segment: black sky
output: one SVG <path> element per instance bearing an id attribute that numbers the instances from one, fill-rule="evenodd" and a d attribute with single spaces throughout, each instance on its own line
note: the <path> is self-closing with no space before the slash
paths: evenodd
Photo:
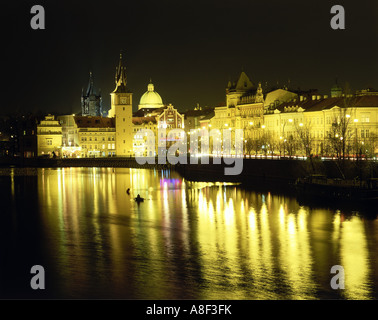
<path id="1" fill-rule="evenodd" d="M 2 59 L 0 114 L 16 111 L 72 113 L 80 111 L 81 88 L 87 86 L 89 71 L 93 71 L 96 88 L 101 88 L 105 109 L 110 107 L 110 93 L 114 88 L 114 74 L 121 49 L 125 58 L 129 86 L 133 93 L 134 111 L 151 77 L 165 104 L 171 103 L 180 110 L 190 109 L 198 103 L 203 106 L 213 106 L 225 101 L 225 86 L 229 80 L 236 80 L 241 70 L 245 71 L 253 82 L 284 85 L 290 78 L 291 87 L 305 89 L 316 88 L 327 95 L 337 76 L 340 85 L 346 82 L 355 90 L 371 87 L 378 89 L 378 2 L 373 0 L 347 1 L 314 0 L 298 1 L 255 0 L 203 1 L 128 1 L 81 1 L 62 0 L 46 1 L 19 1 L 1 4 Z M 343 5 L 346 12 L 346 29 L 335 31 L 330 28 L 330 8 L 337 3 Z M 32 30 L 30 26 L 30 8 L 36 4 L 43 5 L 46 11 L 46 30 Z"/>

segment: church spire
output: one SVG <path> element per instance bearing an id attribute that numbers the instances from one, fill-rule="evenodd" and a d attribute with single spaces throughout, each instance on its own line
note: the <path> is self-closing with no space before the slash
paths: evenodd
<path id="1" fill-rule="evenodd" d="M 92 94 L 95 94 L 94 85 L 93 76 L 91 71 L 89 74 L 89 81 L 86 93 L 87 97 L 88 96 Z"/>
<path id="2" fill-rule="evenodd" d="M 82 95 L 81 99 L 82 113 L 83 116 L 100 116 L 102 113 L 102 105 L 101 90 L 97 95 L 94 85 L 93 75 L 91 71 L 89 74 L 89 80 L 87 88 L 85 92 L 84 91 L 82 87 Z"/>
<path id="3" fill-rule="evenodd" d="M 118 67 L 116 67 L 116 71 L 115 80 L 116 87 L 114 91 L 112 92 L 128 92 L 127 89 L 127 84 L 126 69 L 124 65 L 123 64 L 122 53 L 120 53 L 120 58 Z"/>

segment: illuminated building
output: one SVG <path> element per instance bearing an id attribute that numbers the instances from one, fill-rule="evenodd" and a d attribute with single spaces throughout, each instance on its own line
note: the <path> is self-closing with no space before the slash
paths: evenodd
<path id="1" fill-rule="evenodd" d="M 52 155 L 59 156 L 61 155 L 62 137 L 62 127 L 59 122 L 60 121 L 55 120 L 55 115 L 47 115 L 44 120 L 41 121 L 37 126 L 37 139 L 38 155 Z"/>
<path id="2" fill-rule="evenodd" d="M 211 128 L 215 128 L 220 130 L 225 129 L 243 129 L 252 138 L 258 138 L 261 134 L 264 121 L 264 111 L 270 104 L 279 102 L 281 103 L 296 95 L 286 90 L 280 89 L 267 93 L 265 99 L 264 98 L 263 90 L 260 82 L 256 87 L 249 79 L 245 72 L 241 72 L 238 81 L 231 83 L 229 80 L 226 90 L 226 105 L 214 108 L 215 115 L 211 120 Z"/>
<path id="3" fill-rule="evenodd" d="M 205 118 L 211 120 L 214 116 L 214 107 L 208 107 L 202 108 L 198 106 L 193 110 L 189 110 L 184 113 L 184 120 L 185 130 L 187 133 L 191 130 L 195 130 L 201 127 L 202 127 L 201 122 Z"/>
<path id="4" fill-rule="evenodd" d="M 155 138 L 155 155 L 159 153 L 158 141 L 164 141 L 167 149 L 181 138 L 178 136 L 168 137 L 170 131 L 174 129 L 185 129 L 184 116 L 177 111 L 171 103 L 167 106 L 151 110 L 146 113 L 144 108 L 140 109 L 134 114 L 133 121 L 133 125 L 134 141 L 133 139 L 134 152 L 138 152 L 138 154 L 144 154 L 147 149 L 144 143 L 140 141 L 141 137 L 138 132 L 142 129 L 149 129 L 153 131 Z M 161 152 L 165 152 L 166 148 L 162 148 Z M 165 137 L 163 131 L 163 130 L 165 130 Z M 144 136 L 144 140 L 148 139 Z"/>
<path id="5" fill-rule="evenodd" d="M 76 157 L 81 156 L 81 149 L 79 143 L 78 133 L 78 129 L 75 120 L 75 115 L 65 115 L 61 116 L 56 117 L 60 123 L 62 127 L 62 157 Z"/>
<path id="6" fill-rule="evenodd" d="M 151 117 L 133 117 L 133 131 L 134 135 L 133 144 L 133 150 L 135 155 L 144 156 L 156 156 L 158 142 L 157 137 L 158 137 L 157 128 L 157 124 L 156 117 L 149 116 Z M 140 132 L 144 129 L 148 129 L 154 131 L 154 140 L 150 141 L 155 145 L 155 154 L 147 154 L 146 142 L 149 137 Z"/>
<path id="7" fill-rule="evenodd" d="M 88 86 L 86 92 L 82 91 L 81 101 L 82 113 L 83 116 L 101 116 L 102 114 L 102 99 L 100 91 L 97 95 L 94 87 L 94 83 L 92 73 L 91 71 L 90 74 Z"/>
<path id="8" fill-rule="evenodd" d="M 77 129 L 78 152 L 80 152 L 80 157 L 97 157 L 114 156 L 116 153 L 116 129 L 114 119 L 115 118 L 83 116 L 74 116 L 75 125 Z"/>
<path id="9" fill-rule="evenodd" d="M 133 139 L 132 116 L 132 94 L 127 86 L 126 69 L 123 63 L 121 53 L 119 64 L 116 70 L 115 82 L 116 86 L 114 90 L 111 94 L 111 108 L 109 111 L 109 117 L 115 117 L 116 145 L 116 156 L 132 156 L 133 152 Z"/>
<path id="10" fill-rule="evenodd" d="M 357 152 L 361 151 L 364 155 L 369 147 L 368 152 L 378 154 L 377 138 L 378 134 L 378 95 L 372 92 L 362 91 L 352 95 L 345 95 L 328 98 L 328 96 L 314 95 L 308 97 L 304 96 L 300 96 L 289 102 L 285 102 L 266 112 L 264 116 L 264 123 L 266 126 L 266 130 L 272 134 L 272 139 L 284 141 L 291 136 L 297 138 L 298 131 L 305 127 L 309 132 L 314 156 L 315 155 L 329 154 L 333 152 L 327 147 L 332 134 L 340 123 L 344 123 L 346 127 L 345 137 L 336 133 L 334 138 L 345 139 L 348 149 L 348 154 L 355 154 L 357 145 L 358 147 Z"/>

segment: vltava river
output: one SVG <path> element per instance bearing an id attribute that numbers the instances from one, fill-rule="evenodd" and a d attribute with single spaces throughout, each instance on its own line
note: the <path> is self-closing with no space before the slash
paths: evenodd
<path id="1" fill-rule="evenodd" d="M 241 186 L 221 183 L 193 183 L 184 180 L 175 172 L 120 168 L 63 168 L 59 169 L 0 169 L 0 298 L 50 298 L 205 299 L 378 299 L 378 220 L 374 211 L 367 215 L 363 212 L 301 206 L 295 198 L 274 193 L 244 190 Z M 31 275 L 30 270 L 34 264 L 45 267 L 45 290 L 32 290 L 30 286 Z M 333 265 L 341 265 L 345 272 L 345 289 L 333 290 L 329 284 L 333 276 L 330 272 Z M 138 204 L 132 200 L 138 193 L 147 200 Z M 130 196 L 126 192 L 128 187 L 131 191 Z"/>

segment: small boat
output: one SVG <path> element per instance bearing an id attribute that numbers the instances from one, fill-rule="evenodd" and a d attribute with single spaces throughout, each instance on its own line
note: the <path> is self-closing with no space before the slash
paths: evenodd
<path id="1" fill-rule="evenodd" d="M 135 200 L 135 201 L 139 203 L 139 202 L 143 202 L 144 200 L 145 199 L 141 197 L 137 197 L 133 199 Z"/>

